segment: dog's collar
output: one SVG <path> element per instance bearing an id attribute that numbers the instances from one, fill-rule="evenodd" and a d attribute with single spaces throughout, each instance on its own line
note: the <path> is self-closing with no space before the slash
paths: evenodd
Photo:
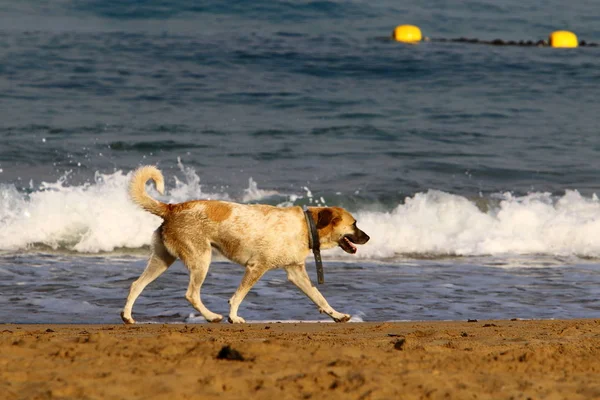
<path id="1" fill-rule="evenodd" d="M 320 242 L 316 226 L 311 214 L 306 204 L 303 208 L 308 228 L 309 245 L 309 249 L 313 250 L 317 272 L 318 281 L 319 285 L 324 283 L 324 273 L 322 261 L 320 251 Z"/>

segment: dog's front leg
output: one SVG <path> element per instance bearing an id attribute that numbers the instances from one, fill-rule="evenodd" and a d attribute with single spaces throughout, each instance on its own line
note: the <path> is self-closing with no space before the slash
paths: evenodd
<path id="1" fill-rule="evenodd" d="M 328 315 L 336 322 L 346 322 L 350 319 L 350 315 L 338 312 L 331 307 L 323 296 L 316 287 L 313 286 L 307 273 L 304 265 L 297 265 L 286 268 L 288 279 L 304 292 L 319 308 L 319 311 Z"/>
<path id="2" fill-rule="evenodd" d="M 246 266 L 246 270 L 241 282 L 235 293 L 229 301 L 230 305 L 230 311 L 228 321 L 231 323 L 245 323 L 245 320 L 237 315 L 239 306 L 249 291 L 260 278 L 265 273 L 267 269 L 255 263 L 248 263 Z"/>

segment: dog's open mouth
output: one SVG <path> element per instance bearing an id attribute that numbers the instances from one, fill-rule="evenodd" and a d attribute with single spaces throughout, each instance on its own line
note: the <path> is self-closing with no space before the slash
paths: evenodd
<path id="1" fill-rule="evenodd" d="M 338 244 L 344 251 L 350 254 L 355 254 L 357 251 L 357 249 L 353 242 L 346 236 L 344 236 L 340 241 Z"/>

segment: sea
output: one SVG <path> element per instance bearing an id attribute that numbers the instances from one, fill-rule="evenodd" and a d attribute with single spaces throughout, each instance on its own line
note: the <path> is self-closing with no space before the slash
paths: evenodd
<path id="1" fill-rule="evenodd" d="M 476 38 L 482 41 L 540 41 L 556 30 L 571 30 L 588 43 L 600 42 L 600 5 L 597 1 L 433 0 L 427 2 L 387 0 L 256 0 L 252 1 L 116 0 L 0 1 L 0 323 L 117 323 L 130 286 L 145 268 L 151 236 L 162 220 L 136 207 L 127 197 L 128 180 L 139 165 L 157 165 L 166 177 L 166 193 L 156 198 L 173 203 L 197 198 L 289 206 L 341 206 L 351 211 L 371 240 L 351 256 L 338 249 L 323 252 L 325 284 L 317 284 L 313 258 L 307 257 L 307 268 L 315 284 L 336 310 L 351 314 L 353 321 L 600 318 L 600 46 L 566 49 L 532 46 L 498 46 L 436 39 Z M 250 321 L 328 321 L 280 269 L 267 273 L 241 304 L 240 315 Z M 143 291 L 132 312 L 140 323 L 203 323 L 202 318 L 185 299 L 189 273 L 179 261 Z M 228 315 L 228 301 L 242 278 L 243 268 L 216 255 L 202 290 L 203 301 L 212 311 Z M 416 24 L 430 41 L 407 45 L 389 40 L 395 25 Z"/>

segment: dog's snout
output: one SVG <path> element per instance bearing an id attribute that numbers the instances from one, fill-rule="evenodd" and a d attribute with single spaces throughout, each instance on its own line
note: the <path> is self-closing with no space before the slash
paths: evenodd
<path id="1" fill-rule="evenodd" d="M 364 244 L 368 242 L 370 238 L 366 233 L 359 229 L 357 229 L 357 235 L 356 233 L 357 240 L 356 244 Z"/>

